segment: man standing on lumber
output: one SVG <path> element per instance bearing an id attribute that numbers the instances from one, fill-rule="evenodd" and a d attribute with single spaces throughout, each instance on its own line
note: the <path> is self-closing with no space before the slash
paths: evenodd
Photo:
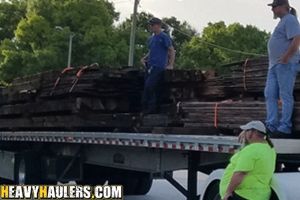
<path id="1" fill-rule="evenodd" d="M 163 81 L 164 71 L 167 69 L 173 69 L 175 58 L 175 51 L 171 39 L 168 34 L 164 33 L 162 30 L 162 21 L 157 18 L 152 18 L 149 22 L 150 27 L 153 34 L 149 39 L 148 42 L 149 53 L 143 58 L 142 57 L 142 62 L 146 68 L 146 72 L 144 92 L 143 99 L 143 109 L 145 114 L 158 113 L 163 89 Z"/>
<path id="2" fill-rule="evenodd" d="M 286 138 L 291 136 L 292 122 L 291 120 L 293 112 L 294 102 L 293 92 L 297 74 L 299 69 L 300 54 L 299 50 L 300 42 L 300 28 L 295 9 L 290 6 L 288 0 L 274 0 L 274 2 L 267 5 L 271 6 L 274 14 L 274 18 L 280 18 L 280 21 L 274 31 L 268 43 L 269 61 L 269 70 L 266 84 L 265 93 L 267 112 L 267 116 L 266 123 L 268 131 L 271 132 L 273 137 Z M 278 104 L 280 98 L 282 105 L 282 113 L 281 120 L 278 119 L 279 112 L 278 111 Z"/>
<path id="3" fill-rule="evenodd" d="M 253 121 L 241 127 L 243 131 L 240 136 L 245 144 L 246 146 L 238 152 L 230 159 L 230 163 L 225 170 L 220 183 L 220 193 L 222 200 L 266 200 L 270 199 L 271 193 L 271 188 L 270 186 L 272 177 L 274 173 L 276 164 L 276 154 L 272 142 L 267 134 L 265 125 L 260 121 Z"/>

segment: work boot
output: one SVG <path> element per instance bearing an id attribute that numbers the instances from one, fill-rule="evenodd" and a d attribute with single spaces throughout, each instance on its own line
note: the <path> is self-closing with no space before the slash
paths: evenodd
<path id="1" fill-rule="evenodd" d="M 278 131 L 271 133 L 270 136 L 271 138 L 278 139 L 290 139 L 294 138 L 294 135 L 293 134 L 289 134 Z"/>

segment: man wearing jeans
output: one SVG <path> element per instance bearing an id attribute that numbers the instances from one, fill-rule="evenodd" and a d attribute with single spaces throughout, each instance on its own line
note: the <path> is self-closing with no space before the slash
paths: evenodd
<path id="1" fill-rule="evenodd" d="M 288 0 L 276 0 L 268 6 L 271 6 L 274 14 L 274 18 L 280 18 L 280 21 L 274 31 L 268 43 L 269 61 L 269 70 L 266 84 L 265 93 L 267 112 L 266 126 L 269 132 L 271 132 L 273 137 L 285 138 L 291 136 L 292 122 L 291 120 L 292 116 L 294 103 L 293 92 L 296 78 L 299 66 L 300 56 L 299 48 L 300 44 L 300 26 L 296 16 L 296 12 L 294 8 L 290 7 Z M 279 122 L 278 101 L 282 100 L 282 114 L 281 119 Z"/>
<path id="2" fill-rule="evenodd" d="M 153 34 L 149 39 L 148 42 L 149 53 L 142 59 L 142 62 L 146 68 L 146 73 L 144 90 L 143 101 L 143 112 L 146 114 L 151 114 L 159 112 L 160 102 L 162 97 L 163 79 L 164 71 L 167 69 L 172 69 L 174 64 L 175 56 L 175 51 L 171 39 L 167 34 L 162 31 L 162 21 L 157 18 L 152 18 L 149 22 L 150 27 Z"/>

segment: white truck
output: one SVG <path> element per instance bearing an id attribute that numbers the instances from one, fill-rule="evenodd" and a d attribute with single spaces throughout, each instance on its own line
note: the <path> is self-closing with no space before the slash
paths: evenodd
<path id="1" fill-rule="evenodd" d="M 97 132 L 13 132 L 0 132 L 0 171 L 1 183 L 28 184 L 55 184 L 61 182 L 75 181 L 80 184 L 102 184 L 107 181 L 111 184 L 120 184 L 124 185 L 125 194 L 138 195 L 145 195 L 150 189 L 154 178 L 165 178 L 189 200 L 218 200 L 218 185 L 224 169 L 228 163 L 230 156 L 240 148 L 236 137 L 195 135 L 179 135 L 157 134 Z M 300 161 L 300 140 L 276 139 L 274 143 L 278 154 L 278 167 L 272 183 L 272 200 L 296 200 L 300 198 L 300 175 L 299 171 Z M 174 170 L 188 169 L 188 185 L 186 189 L 172 177 Z M 200 194 L 197 193 L 197 172 L 202 172 L 206 174 L 210 174 Z"/>

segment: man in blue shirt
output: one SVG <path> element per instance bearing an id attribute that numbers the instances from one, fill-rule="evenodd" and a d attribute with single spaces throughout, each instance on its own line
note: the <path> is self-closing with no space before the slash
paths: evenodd
<path id="1" fill-rule="evenodd" d="M 164 33 L 162 30 L 162 21 L 157 18 L 152 18 L 149 22 L 150 27 L 153 34 L 149 39 L 148 42 L 149 53 L 142 59 L 142 62 L 146 68 L 146 72 L 144 92 L 143 99 L 143 109 L 144 113 L 149 114 L 158 112 L 161 99 L 163 85 L 164 71 L 167 69 L 172 69 L 174 64 L 175 56 L 175 51 L 171 39 L 168 34 Z"/>
<path id="2" fill-rule="evenodd" d="M 292 123 L 291 121 L 294 103 L 293 92 L 296 78 L 299 68 L 300 54 L 299 50 L 300 42 L 300 26 L 297 18 L 295 9 L 290 6 L 288 0 L 276 0 L 268 6 L 271 6 L 274 14 L 274 18 L 280 18 L 280 21 L 274 31 L 268 43 L 269 63 L 269 70 L 266 84 L 265 93 L 267 112 L 266 126 L 273 136 L 283 138 L 291 136 Z M 281 120 L 279 120 L 278 101 L 282 100 L 282 113 Z"/>

